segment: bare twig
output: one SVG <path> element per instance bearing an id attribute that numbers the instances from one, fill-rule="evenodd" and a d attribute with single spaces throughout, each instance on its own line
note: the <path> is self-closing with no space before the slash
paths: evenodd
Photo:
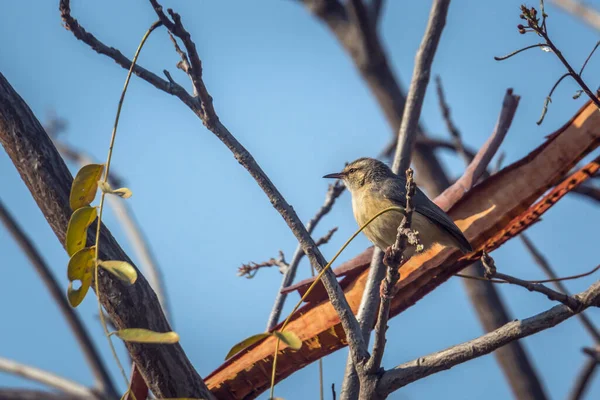
<path id="1" fill-rule="evenodd" d="M 527 234 L 523 233 L 519 237 L 536 263 L 542 270 L 553 282 L 558 291 L 568 295 L 569 293 L 566 287 L 561 281 L 566 279 L 559 279 L 548 261 L 530 239 Z M 588 332 L 597 344 L 598 346 L 600 343 L 600 332 L 585 313 L 579 313 L 578 317 Z M 573 277 L 576 279 L 587 275 L 585 274 L 580 274 Z M 592 272 L 600 267 L 599 264 Z"/>
<path id="2" fill-rule="evenodd" d="M 69 395 L 80 396 L 85 398 L 94 399 L 98 397 L 92 390 L 80 384 L 43 370 L 0 357 L 0 371 L 2 371 L 13 374 L 32 381 L 38 382 L 57 389 Z"/>
<path id="3" fill-rule="evenodd" d="M 549 37 L 546 25 L 546 15 L 544 9 L 544 2 L 541 0 L 541 23 L 537 11 L 534 7 L 528 8 L 522 4 L 520 17 L 528 24 L 525 26 L 520 23 L 517 27 L 521 34 L 525 34 L 529 32 L 534 32 L 543 38 L 546 43 L 533 45 L 513 53 L 506 57 L 496 58 L 496 60 L 504 60 L 510 56 L 517 54 L 524 50 L 542 46 L 543 49 L 547 49 L 556 55 L 556 56 L 568 71 L 558 79 L 552 88 L 544 103 L 542 114 L 537 124 L 541 124 L 544 118 L 553 93 L 556 88 L 563 79 L 569 76 L 573 78 L 595 105 L 600 109 L 600 101 L 596 95 L 592 92 L 582 78 L 581 75 L 587 63 L 599 45 L 597 43 L 588 56 L 579 73 L 575 71 Z"/>
<path id="4" fill-rule="evenodd" d="M 404 252 L 410 240 L 411 232 L 412 215 L 414 211 L 414 206 L 412 200 L 416 190 L 416 186 L 413 179 L 413 171 L 409 168 L 406 172 L 406 204 L 404 216 L 398 228 L 398 232 L 395 243 L 386 250 L 383 262 L 387 268 L 386 276 L 381 285 L 381 291 L 380 295 L 381 301 L 377 322 L 375 328 L 373 350 L 366 369 L 368 373 L 375 374 L 380 369 L 386 342 L 386 334 L 391 302 L 395 294 L 395 286 L 399 279 L 400 275 L 399 270 L 406 260 L 404 256 Z M 411 245 L 418 245 L 418 243 L 414 243 Z"/>
<path id="5" fill-rule="evenodd" d="M 426 31 L 415 59 L 415 65 L 399 132 L 397 146 L 392 169 L 396 174 L 400 171 L 406 171 L 410 166 L 412 152 L 417 131 L 418 123 L 425 94 L 429 81 L 431 68 L 437 47 L 446 21 L 446 17 L 450 2 L 449 0 L 435 0 L 432 6 Z"/>
<path id="6" fill-rule="evenodd" d="M 250 279 L 254 277 L 258 271 L 258 270 L 263 268 L 277 266 L 280 272 L 284 275 L 289 270 L 290 264 L 286 262 L 283 252 L 280 249 L 278 258 L 272 258 L 264 262 L 259 263 L 253 262 L 247 264 L 243 264 L 239 267 L 237 275 L 240 276 L 244 276 Z M 331 229 L 326 234 L 315 242 L 317 246 L 327 244 L 334 234 L 339 229 L 335 227 Z M 300 259 L 305 253 L 301 252 Z"/>
<path id="7" fill-rule="evenodd" d="M 260 268 L 277 266 L 282 274 L 289 268 L 289 264 L 285 261 L 285 257 L 283 252 L 279 250 L 279 254 L 278 258 L 272 258 L 266 261 L 260 263 L 252 262 L 247 264 L 243 264 L 239 267 L 237 275 L 240 276 L 244 276 L 249 279 L 253 278 L 256 274 Z"/>
<path id="8" fill-rule="evenodd" d="M 4 224 L 9 232 L 23 251 L 42 279 L 54 301 L 55 301 L 73 333 L 93 373 L 99 391 L 104 393 L 110 397 L 118 397 L 116 389 L 108 371 L 100 355 L 81 320 L 79 318 L 74 309 L 70 307 L 62 291 L 51 270 L 42 257 L 33 243 L 17 223 L 4 206 L 0 199 L 0 219 Z"/>
<path id="9" fill-rule="evenodd" d="M 286 293 L 281 293 L 282 289 L 292 284 L 294 280 L 300 261 L 305 253 L 299 244 L 294 253 L 288 268 L 285 272 L 280 289 L 278 290 L 276 299 L 267 324 L 267 330 L 272 330 L 278 323 L 287 295 Z M 324 203 L 311 220 L 307 223 L 306 228 L 309 234 L 313 234 L 312 233 L 322 218 L 330 211 L 338 197 L 342 194 L 345 189 L 342 181 L 339 180 L 329 186 Z"/>
<path id="10" fill-rule="evenodd" d="M 523 287 L 530 291 L 541 293 L 545 295 L 551 300 L 560 302 L 572 309 L 575 313 L 579 313 L 582 306 L 581 302 L 575 298 L 553 290 L 539 283 L 532 283 L 504 274 L 497 272 L 496 269 L 494 260 L 484 251 L 482 258 L 483 265 L 486 271 L 485 273 L 486 277 L 500 279 L 512 284 Z"/>
<path id="11" fill-rule="evenodd" d="M 497 329 L 476 339 L 449 348 L 445 350 L 428 355 L 398 366 L 384 373 L 378 385 L 378 393 L 388 394 L 417 380 L 490 353 L 513 341 L 523 338 L 552 327 L 572 317 L 576 314 L 568 307 L 562 304 L 554 307 L 549 310 L 523 320 L 512 321 Z M 587 290 L 575 296 L 582 304 L 582 310 L 600 304 L 600 282 L 596 282 Z"/>
<path id="12" fill-rule="evenodd" d="M 579 373 L 576 378 L 574 387 L 569 395 L 569 400 L 582 400 L 585 394 L 594 375 L 598 369 L 600 365 L 600 361 L 593 357 L 589 357 L 585 362 Z"/>
<path id="13" fill-rule="evenodd" d="M 460 132 L 452 120 L 449 107 L 446 101 L 442 85 L 441 78 L 438 76 L 436 76 L 436 86 L 439 102 L 440 109 L 447 128 L 452 138 L 456 152 L 460 155 L 467 166 L 473 158 L 466 152 L 462 141 Z"/>

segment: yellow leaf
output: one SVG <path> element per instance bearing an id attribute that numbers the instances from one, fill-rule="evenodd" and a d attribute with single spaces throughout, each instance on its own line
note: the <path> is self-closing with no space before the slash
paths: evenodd
<path id="1" fill-rule="evenodd" d="M 234 355 L 250 346 L 255 343 L 267 337 L 272 335 L 269 333 L 260 333 L 262 334 L 257 334 L 249 337 L 241 341 L 232 347 L 226 356 L 225 360 L 229 359 Z"/>
<path id="2" fill-rule="evenodd" d="M 282 332 L 278 331 L 274 331 L 272 334 L 283 342 L 291 348 L 295 350 L 299 350 L 302 346 L 302 342 L 299 338 L 294 332 L 288 331 Z"/>
<path id="3" fill-rule="evenodd" d="M 92 202 L 96 195 L 97 187 L 97 183 L 101 176 L 104 168 L 104 164 L 90 164 L 82 167 L 78 172 L 71 187 L 70 198 L 70 205 L 72 210 L 74 211 L 82 207 L 87 206 Z"/>
<path id="4" fill-rule="evenodd" d="M 122 261 L 101 261 L 99 265 L 125 283 L 130 285 L 136 282 L 137 277 L 137 273 L 135 268 L 130 264 L 126 262 Z"/>
<path id="5" fill-rule="evenodd" d="M 77 289 L 73 289 L 73 282 L 69 282 L 67 293 L 67 297 L 70 305 L 74 308 L 78 306 L 82 302 L 86 295 L 89 289 L 91 284 L 92 278 L 91 273 L 85 281 L 81 281 L 81 287 Z"/>
<path id="6" fill-rule="evenodd" d="M 69 260 L 67 273 L 69 281 L 80 280 L 87 275 L 91 275 L 93 271 L 94 264 L 95 250 L 95 246 L 91 246 L 80 250 L 75 253 Z"/>
<path id="7" fill-rule="evenodd" d="M 84 299 L 90 287 L 92 280 L 92 274 L 94 263 L 95 247 L 89 247 L 77 251 L 69 260 L 67 275 L 70 282 L 67 291 L 67 297 L 69 302 L 72 307 L 77 307 Z M 78 289 L 73 289 L 73 281 L 80 281 L 82 286 Z"/>
<path id="8" fill-rule="evenodd" d="M 108 182 L 100 181 L 99 180 L 98 184 L 103 193 L 109 194 L 113 194 L 125 199 L 129 198 L 133 195 L 130 189 L 123 187 L 125 188 L 112 189 L 112 188 Z"/>
<path id="9" fill-rule="evenodd" d="M 115 332 L 111 332 L 111 336 L 113 334 L 125 341 L 141 343 L 152 343 L 171 344 L 176 343 L 180 340 L 178 334 L 174 332 L 166 332 L 162 333 L 140 328 L 131 328 L 129 329 L 123 329 Z"/>
<path id="10" fill-rule="evenodd" d="M 97 216 L 97 211 L 95 207 L 86 206 L 78 209 L 71 216 L 68 226 L 66 238 L 66 248 L 69 256 L 73 256 L 78 251 L 84 248 L 87 240 L 87 228 L 93 223 Z"/>

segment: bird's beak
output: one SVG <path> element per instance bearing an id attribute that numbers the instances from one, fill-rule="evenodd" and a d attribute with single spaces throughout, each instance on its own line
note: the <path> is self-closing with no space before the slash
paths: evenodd
<path id="1" fill-rule="evenodd" d="M 322 177 L 324 178 L 341 179 L 343 179 L 344 175 L 343 173 L 330 173 L 332 174 L 328 174 L 324 176 Z"/>

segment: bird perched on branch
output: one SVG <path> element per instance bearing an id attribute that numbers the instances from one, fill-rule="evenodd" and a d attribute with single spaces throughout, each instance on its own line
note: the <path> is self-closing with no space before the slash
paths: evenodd
<path id="1" fill-rule="evenodd" d="M 324 178 L 342 179 L 351 193 L 354 216 L 360 227 L 379 212 L 389 207 L 395 206 L 404 209 L 406 205 L 406 178 L 395 174 L 386 164 L 378 160 L 370 158 L 360 158 L 347 165 L 341 172 L 325 175 Z M 418 187 L 412 199 L 415 211 L 413 215 L 411 228 L 419 233 L 419 238 L 423 248 L 427 249 L 436 243 L 446 246 L 458 248 L 464 253 L 472 251 L 471 245 L 460 230 L 449 216 L 426 196 Z M 363 230 L 368 239 L 378 247 L 384 251 L 395 242 L 398 228 L 404 215 L 392 210 L 380 216 Z M 406 249 L 405 254 L 407 258 L 414 254 L 415 248 L 411 246 Z"/>

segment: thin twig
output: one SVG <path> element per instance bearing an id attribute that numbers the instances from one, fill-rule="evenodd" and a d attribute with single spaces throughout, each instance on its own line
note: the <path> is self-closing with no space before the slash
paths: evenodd
<path id="1" fill-rule="evenodd" d="M 600 269 L 600 265 L 598 265 L 589 271 L 581 274 L 574 275 L 563 277 L 558 277 L 549 279 L 535 280 L 522 280 L 530 284 L 535 284 L 555 282 L 559 282 L 579 279 L 583 277 L 588 276 L 594 273 Z M 502 280 L 469 275 L 461 273 L 458 273 L 453 276 L 467 279 L 483 281 L 498 284 L 508 284 L 509 282 Z M 565 291 L 558 289 L 562 292 L 566 292 Z"/>
<path id="2" fill-rule="evenodd" d="M 540 117 L 536 123 L 537 125 L 541 125 L 546 115 L 548 108 L 549 105 L 552 101 L 552 97 L 553 93 L 558 86 L 562 81 L 565 78 L 571 76 L 571 74 L 569 73 L 565 73 L 557 80 L 551 89 L 544 102 L 542 113 Z"/>
<path id="3" fill-rule="evenodd" d="M 96 381 L 99 391 L 105 393 L 110 397 L 118 397 L 116 388 L 104 363 L 89 334 L 73 308 L 71 308 L 66 299 L 60 286 L 54 276 L 51 270 L 33 243 L 13 218 L 0 200 L 0 218 L 8 230 L 34 267 L 44 283 L 76 338 L 85 358 L 91 369 Z"/>
<path id="4" fill-rule="evenodd" d="M 398 135 L 398 141 L 392 169 L 396 173 L 407 170 L 410 166 L 412 152 L 423 102 L 429 81 L 431 68 L 437 47 L 439 43 L 443 29 L 445 25 L 450 0 L 435 0 L 432 6 L 427 27 L 419 49 L 415 59 L 415 65 L 400 128 Z"/>
<path id="5" fill-rule="evenodd" d="M 294 280 L 300 261 L 305 254 L 301 245 L 298 245 L 293 255 L 288 268 L 285 272 L 280 288 L 277 293 L 276 299 L 267 324 L 267 331 L 271 330 L 276 326 L 279 321 L 282 310 L 287 297 L 287 293 L 281 293 L 282 289 L 292 284 Z M 310 221 L 306 225 L 306 229 L 310 235 L 324 216 L 329 213 L 337 198 L 344 192 L 345 188 L 342 181 L 339 180 L 329 186 L 326 194 L 324 203 Z"/>
<path id="6" fill-rule="evenodd" d="M 410 240 L 412 217 L 414 211 L 414 207 L 412 199 L 416 190 L 416 186 L 413 179 L 413 171 L 409 168 L 406 172 L 406 204 L 404 216 L 398 228 L 398 233 L 394 244 L 385 250 L 384 263 L 387 267 L 385 279 L 382 281 L 380 294 L 381 302 L 377 322 L 375 328 L 374 341 L 372 353 L 366 368 L 367 373 L 374 374 L 380 369 L 386 342 L 386 332 L 388 328 L 387 324 L 389 317 L 391 302 L 396 292 L 395 286 L 400 277 L 399 269 L 407 260 L 404 256 L 404 252 Z M 412 243 L 412 245 L 418 246 L 418 243 Z"/>
<path id="7" fill-rule="evenodd" d="M 418 380 L 490 353 L 516 340 L 523 338 L 552 327 L 572 317 L 575 313 L 568 307 L 562 304 L 527 319 L 512 321 L 497 329 L 478 338 L 417 359 L 398 366 L 384 373 L 378 384 L 378 393 L 387 394 Z M 593 284 L 590 288 L 576 296 L 582 304 L 582 310 L 586 308 L 600 304 L 600 281 Z"/>
<path id="8" fill-rule="evenodd" d="M 450 109 L 446 101 L 444 93 L 440 76 L 438 75 L 436 78 L 436 86 L 440 108 L 442 112 L 442 116 L 446 125 L 447 129 L 451 136 L 457 153 L 460 155 L 467 166 L 473 158 L 466 152 L 462 141 L 460 132 L 452 120 L 451 116 Z"/>
<path id="9" fill-rule="evenodd" d="M 80 384 L 64 378 L 47 371 L 42 370 L 31 366 L 19 363 L 15 361 L 0 357 L 0 370 L 12 374 L 17 375 L 23 378 L 43 384 L 57 389 L 68 394 L 76 396 L 80 396 L 91 399 L 98 398 L 92 390 Z"/>
<path id="10" fill-rule="evenodd" d="M 539 283 L 534 284 L 509 275 L 497 272 L 493 258 L 484 251 L 482 258 L 483 265 L 486 271 L 486 277 L 495 277 L 515 285 L 520 286 L 528 290 L 544 294 L 551 300 L 561 302 L 577 313 L 581 310 L 582 304 L 578 299 L 553 290 Z"/>
<path id="11" fill-rule="evenodd" d="M 572 279 L 577 279 L 588 275 L 600 269 L 600 264 L 589 273 L 581 274 L 565 278 L 558 278 L 552 267 L 548 261 L 530 239 L 527 234 L 523 233 L 519 236 L 523 243 L 535 262 L 550 279 L 554 284 L 558 291 L 568 295 L 569 293 L 566 287 L 561 281 Z M 600 343 L 600 332 L 590 319 L 587 317 L 586 313 L 579 313 L 578 317 L 587 331 L 592 337 L 598 346 Z"/>
<path id="12" fill-rule="evenodd" d="M 531 45 L 515 51 L 508 54 L 504 56 L 495 57 L 493 58 L 497 61 L 502 61 L 507 59 L 522 52 L 533 48 L 539 47 L 543 47 L 546 45 L 542 43 L 538 43 L 538 44 Z"/>

